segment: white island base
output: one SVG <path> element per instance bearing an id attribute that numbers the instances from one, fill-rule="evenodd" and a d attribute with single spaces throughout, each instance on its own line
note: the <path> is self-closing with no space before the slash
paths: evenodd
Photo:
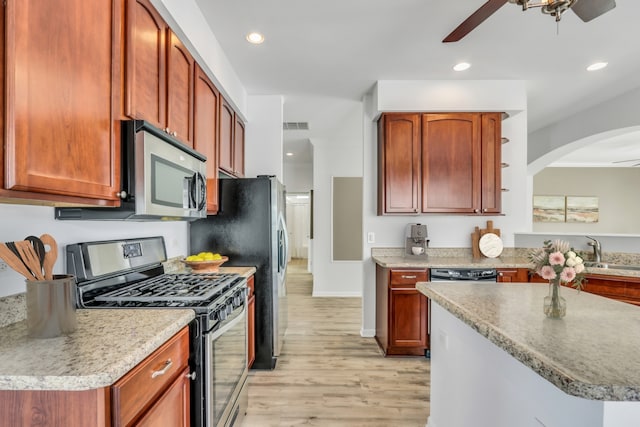
<path id="1" fill-rule="evenodd" d="M 431 305 L 431 413 L 426 427 L 632 427 L 640 427 L 640 402 L 590 400 L 568 395 L 470 327 L 432 300 Z M 576 364 L 580 364 L 581 354 L 575 353 Z M 592 351 L 597 352 L 598 348 L 594 346 Z"/>

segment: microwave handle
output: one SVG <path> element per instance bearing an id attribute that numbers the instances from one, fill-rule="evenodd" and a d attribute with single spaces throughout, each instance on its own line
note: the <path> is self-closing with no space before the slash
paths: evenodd
<path id="1" fill-rule="evenodd" d="M 206 181 L 204 177 L 200 172 L 196 172 L 191 180 L 191 199 L 194 206 L 196 206 L 197 210 L 200 211 L 204 209 L 206 204 Z"/>

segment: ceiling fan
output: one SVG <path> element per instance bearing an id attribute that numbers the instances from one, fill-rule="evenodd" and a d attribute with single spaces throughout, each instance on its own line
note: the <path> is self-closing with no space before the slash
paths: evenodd
<path id="1" fill-rule="evenodd" d="M 442 41 L 445 43 L 459 41 L 494 13 L 506 3 L 512 3 L 522 6 L 523 11 L 531 8 L 540 7 L 542 12 L 549 15 L 554 16 L 556 21 L 560 21 L 563 12 L 570 9 L 583 21 L 587 22 L 603 14 L 612 9 L 616 6 L 615 0 L 489 0 L 473 13 Z"/>

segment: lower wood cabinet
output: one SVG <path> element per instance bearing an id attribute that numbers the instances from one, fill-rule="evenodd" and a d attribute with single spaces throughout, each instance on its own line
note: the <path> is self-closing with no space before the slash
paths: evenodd
<path id="1" fill-rule="evenodd" d="M 166 425 L 177 426 L 190 426 L 189 395 L 188 359 L 189 355 L 189 338 L 188 327 L 184 329 L 168 341 L 118 381 L 111 387 L 112 401 L 113 426 L 124 426 L 129 425 L 137 419 L 146 420 L 142 425 L 156 425 L 147 420 L 162 420 Z M 169 423 L 165 416 L 174 421 Z"/>
<path id="2" fill-rule="evenodd" d="M 78 391 L 34 390 L 0 390 L 0 426 L 27 426 L 104 427 L 132 425 L 141 426 L 161 426 L 186 427 L 190 426 L 190 383 L 188 362 L 189 350 L 189 329 L 185 327 L 110 387 Z"/>
<path id="3" fill-rule="evenodd" d="M 414 287 L 418 281 L 428 281 L 428 269 L 389 269 L 376 265 L 376 340 L 383 351 L 385 355 L 424 355 L 429 348 L 428 319 L 428 299 Z"/>
<path id="4" fill-rule="evenodd" d="M 497 282 L 503 282 L 507 283 L 512 282 L 525 282 L 525 283 L 529 281 L 529 270 L 525 268 L 498 268 L 497 271 Z"/>
<path id="5" fill-rule="evenodd" d="M 618 300 L 624 302 L 640 306 L 640 278 L 636 277 L 630 277 L 592 274 L 587 274 L 583 283 L 583 291 Z"/>
<path id="6" fill-rule="evenodd" d="M 628 303 L 640 306 L 640 277 L 617 276 L 597 274 L 586 274 L 583 284 L 582 291 Z M 534 273 L 530 274 L 529 281 L 534 282 L 548 283 L 548 280 L 543 279 L 538 275 Z M 572 287 L 566 284 L 562 286 Z"/>
<path id="7" fill-rule="evenodd" d="M 247 318 L 248 325 L 247 332 L 247 337 L 248 341 L 247 350 L 247 362 L 248 368 L 251 368 L 255 360 L 255 282 L 253 274 L 248 280 L 247 285 L 248 283 Z"/>

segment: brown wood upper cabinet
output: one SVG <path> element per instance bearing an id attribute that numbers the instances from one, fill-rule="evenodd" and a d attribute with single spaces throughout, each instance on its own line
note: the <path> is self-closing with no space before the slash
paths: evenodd
<path id="1" fill-rule="evenodd" d="M 413 213 L 419 213 L 421 151 L 420 118 L 419 114 L 411 114 L 389 113 L 382 116 L 378 123 L 378 137 L 379 185 L 378 214 Z"/>
<path id="2" fill-rule="evenodd" d="M 2 125 L 6 139 L 0 147 L 0 199 L 23 200 L 38 200 L 53 204 L 79 204 L 113 206 L 119 203 L 117 192 L 120 188 L 120 155 L 119 124 L 114 118 L 119 113 L 112 100 L 119 90 L 111 83 L 119 72 L 119 54 L 120 36 L 113 28 L 118 28 L 121 11 L 120 3 L 109 0 L 84 1 L 80 0 L 8 0 L 2 10 L 4 14 L 1 42 L 4 53 L 3 81 L 6 85 Z"/>
<path id="3" fill-rule="evenodd" d="M 379 122 L 379 215 L 390 214 L 442 213 L 467 214 L 497 214 L 501 212 L 501 113 L 384 113 Z"/>
<path id="4" fill-rule="evenodd" d="M 124 91 L 125 95 L 124 114 L 130 118 L 143 119 L 164 130 L 188 146 L 193 147 L 193 103 L 195 62 L 193 57 L 148 0 L 127 0 L 124 59 L 125 63 L 125 71 Z"/>
<path id="5" fill-rule="evenodd" d="M 244 176 L 244 124 L 241 119 L 235 112 L 231 105 L 222 96 L 220 100 L 219 117 L 219 168 L 229 174 L 238 177 Z"/>
<path id="6" fill-rule="evenodd" d="M 206 174 L 207 184 L 207 214 L 217 214 L 219 206 L 218 197 L 218 117 L 220 98 L 220 93 L 202 69 L 196 63 L 195 72 L 194 107 L 194 149 L 201 153 L 207 157 L 207 170 Z"/>

